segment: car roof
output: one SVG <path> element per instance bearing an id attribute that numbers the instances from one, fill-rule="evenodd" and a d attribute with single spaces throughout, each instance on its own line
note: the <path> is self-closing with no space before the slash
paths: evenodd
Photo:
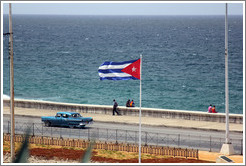
<path id="1" fill-rule="evenodd" d="M 80 114 L 77 112 L 57 112 L 58 115 L 58 113 L 61 114 L 66 114 L 70 115 L 75 114 Z"/>

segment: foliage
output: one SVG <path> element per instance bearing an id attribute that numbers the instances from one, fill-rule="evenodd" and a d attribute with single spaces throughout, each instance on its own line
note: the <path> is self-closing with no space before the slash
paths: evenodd
<path id="1" fill-rule="evenodd" d="M 86 150 L 84 155 L 81 161 L 82 163 L 86 163 L 90 162 L 92 151 L 93 147 L 95 143 L 94 141 L 92 142 L 90 142 L 89 146 Z"/>
<path id="2" fill-rule="evenodd" d="M 14 161 L 14 163 L 27 163 L 27 162 L 29 155 L 29 147 L 28 149 L 29 143 L 29 134 L 28 136 L 29 131 L 29 129 L 26 133 L 25 139 L 23 144 L 22 144 L 21 148 L 18 153 Z"/>

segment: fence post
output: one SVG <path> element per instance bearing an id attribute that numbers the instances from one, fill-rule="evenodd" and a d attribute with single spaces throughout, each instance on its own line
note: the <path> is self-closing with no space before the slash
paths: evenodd
<path id="1" fill-rule="evenodd" d="M 107 142 L 108 140 L 108 128 L 107 130 Z"/>
<path id="2" fill-rule="evenodd" d="M 62 138 L 62 132 L 61 134 L 62 131 L 60 127 L 60 138 Z"/>
<path id="3" fill-rule="evenodd" d="M 199 150 L 197 148 L 196 152 L 197 156 L 197 161 L 199 158 Z"/>
<path id="4" fill-rule="evenodd" d="M 199 137 L 199 148 L 201 145 L 201 134 Z"/>
<path id="5" fill-rule="evenodd" d="M 34 135 L 34 122 L 33 124 L 33 137 Z"/>
<path id="6" fill-rule="evenodd" d="M 136 138 L 137 134 L 137 131 L 135 131 L 135 144 L 137 144 L 137 136 Z"/>
<path id="7" fill-rule="evenodd" d="M 126 130 L 125 143 L 127 143 L 127 130 Z"/>
<path id="8" fill-rule="evenodd" d="M 178 134 L 178 148 L 180 145 L 180 134 Z"/>
<path id="9" fill-rule="evenodd" d="M 98 132 L 98 141 L 99 139 L 99 128 L 97 128 Z"/>
<path id="10" fill-rule="evenodd" d="M 243 139 L 241 139 L 241 155 L 243 155 Z"/>
<path id="11" fill-rule="evenodd" d="M 211 135 L 210 138 L 210 148 L 209 152 L 211 152 Z"/>
<path id="12" fill-rule="evenodd" d="M 190 146 L 190 134 L 188 135 L 189 137 L 189 148 Z"/>
<path id="13" fill-rule="evenodd" d="M 157 134 L 157 147 L 158 145 L 158 132 Z"/>
<path id="14" fill-rule="evenodd" d="M 116 144 L 117 142 L 117 128 L 116 130 Z"/>
<path id="15" fill-rule="evenodd" d="M 10 122 L 9 120 L 8 122 L 8 134 L 10 134 L 9 128 Z"/>
<path id="16" fill-rule="evenodd" d="M 169 134 L 167 134 L 167 143 L 165 144 L 169 145 Z"/>
<path id="17" fill-rule="evenodd" d="M 42 137 L 43 135 L 43 123 L 42 125 Z"/>
<path id="18" fill-rule="evenodd" d="M 145 132 L 145 146 L 147 146 L 147 132 Z"/>
<path id="19" fill-rule="evenodd" d="M 90 142 L 90 129 L 88 129 L 88 139 Z"/>
<path id="20" fill-rule="evenodd" d="M 185 154 L 186 159 L 187 157 L 188 153 L 187 155 L 188 152 L 186 147 L 185 153 L 186 155 Z"/>

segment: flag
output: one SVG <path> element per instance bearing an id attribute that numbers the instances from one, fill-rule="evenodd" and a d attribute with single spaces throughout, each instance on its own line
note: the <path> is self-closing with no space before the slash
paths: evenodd
<path id="1" fill-rule="evenodd" d="M 138 60 L 134 60 L 122 62 L 108 62 L 108 61 L 101 64 L 98 70 L 100 78 L 100 80 L 123 80 L 136 79 L 134 80 L 140 79 L 140 67 L 141 59 L 136 59 Z"/>

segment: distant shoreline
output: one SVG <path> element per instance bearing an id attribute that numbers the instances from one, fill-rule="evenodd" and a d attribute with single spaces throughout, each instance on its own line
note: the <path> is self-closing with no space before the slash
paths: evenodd
<path id="1" fill-rule="evenodd" d="M 88 17 L 86 16 L 93 17 L 119 17 L 117 16 L 122 17 L 126 17 L 124 16 L 129 17 L 191 17 L 189 16 L 196 17 L 213 17 L 215 16 L 224 17 L 224 15 L 70 15 L 54 14 L 13 14 L 13 16 L 79 16 L 84 17 L 82 16 Z M 229 15 L 229 17 L 243 17 L 243 15 Z M 3 14 L 3 16 L 8 16 L 8 14 Z"/>

